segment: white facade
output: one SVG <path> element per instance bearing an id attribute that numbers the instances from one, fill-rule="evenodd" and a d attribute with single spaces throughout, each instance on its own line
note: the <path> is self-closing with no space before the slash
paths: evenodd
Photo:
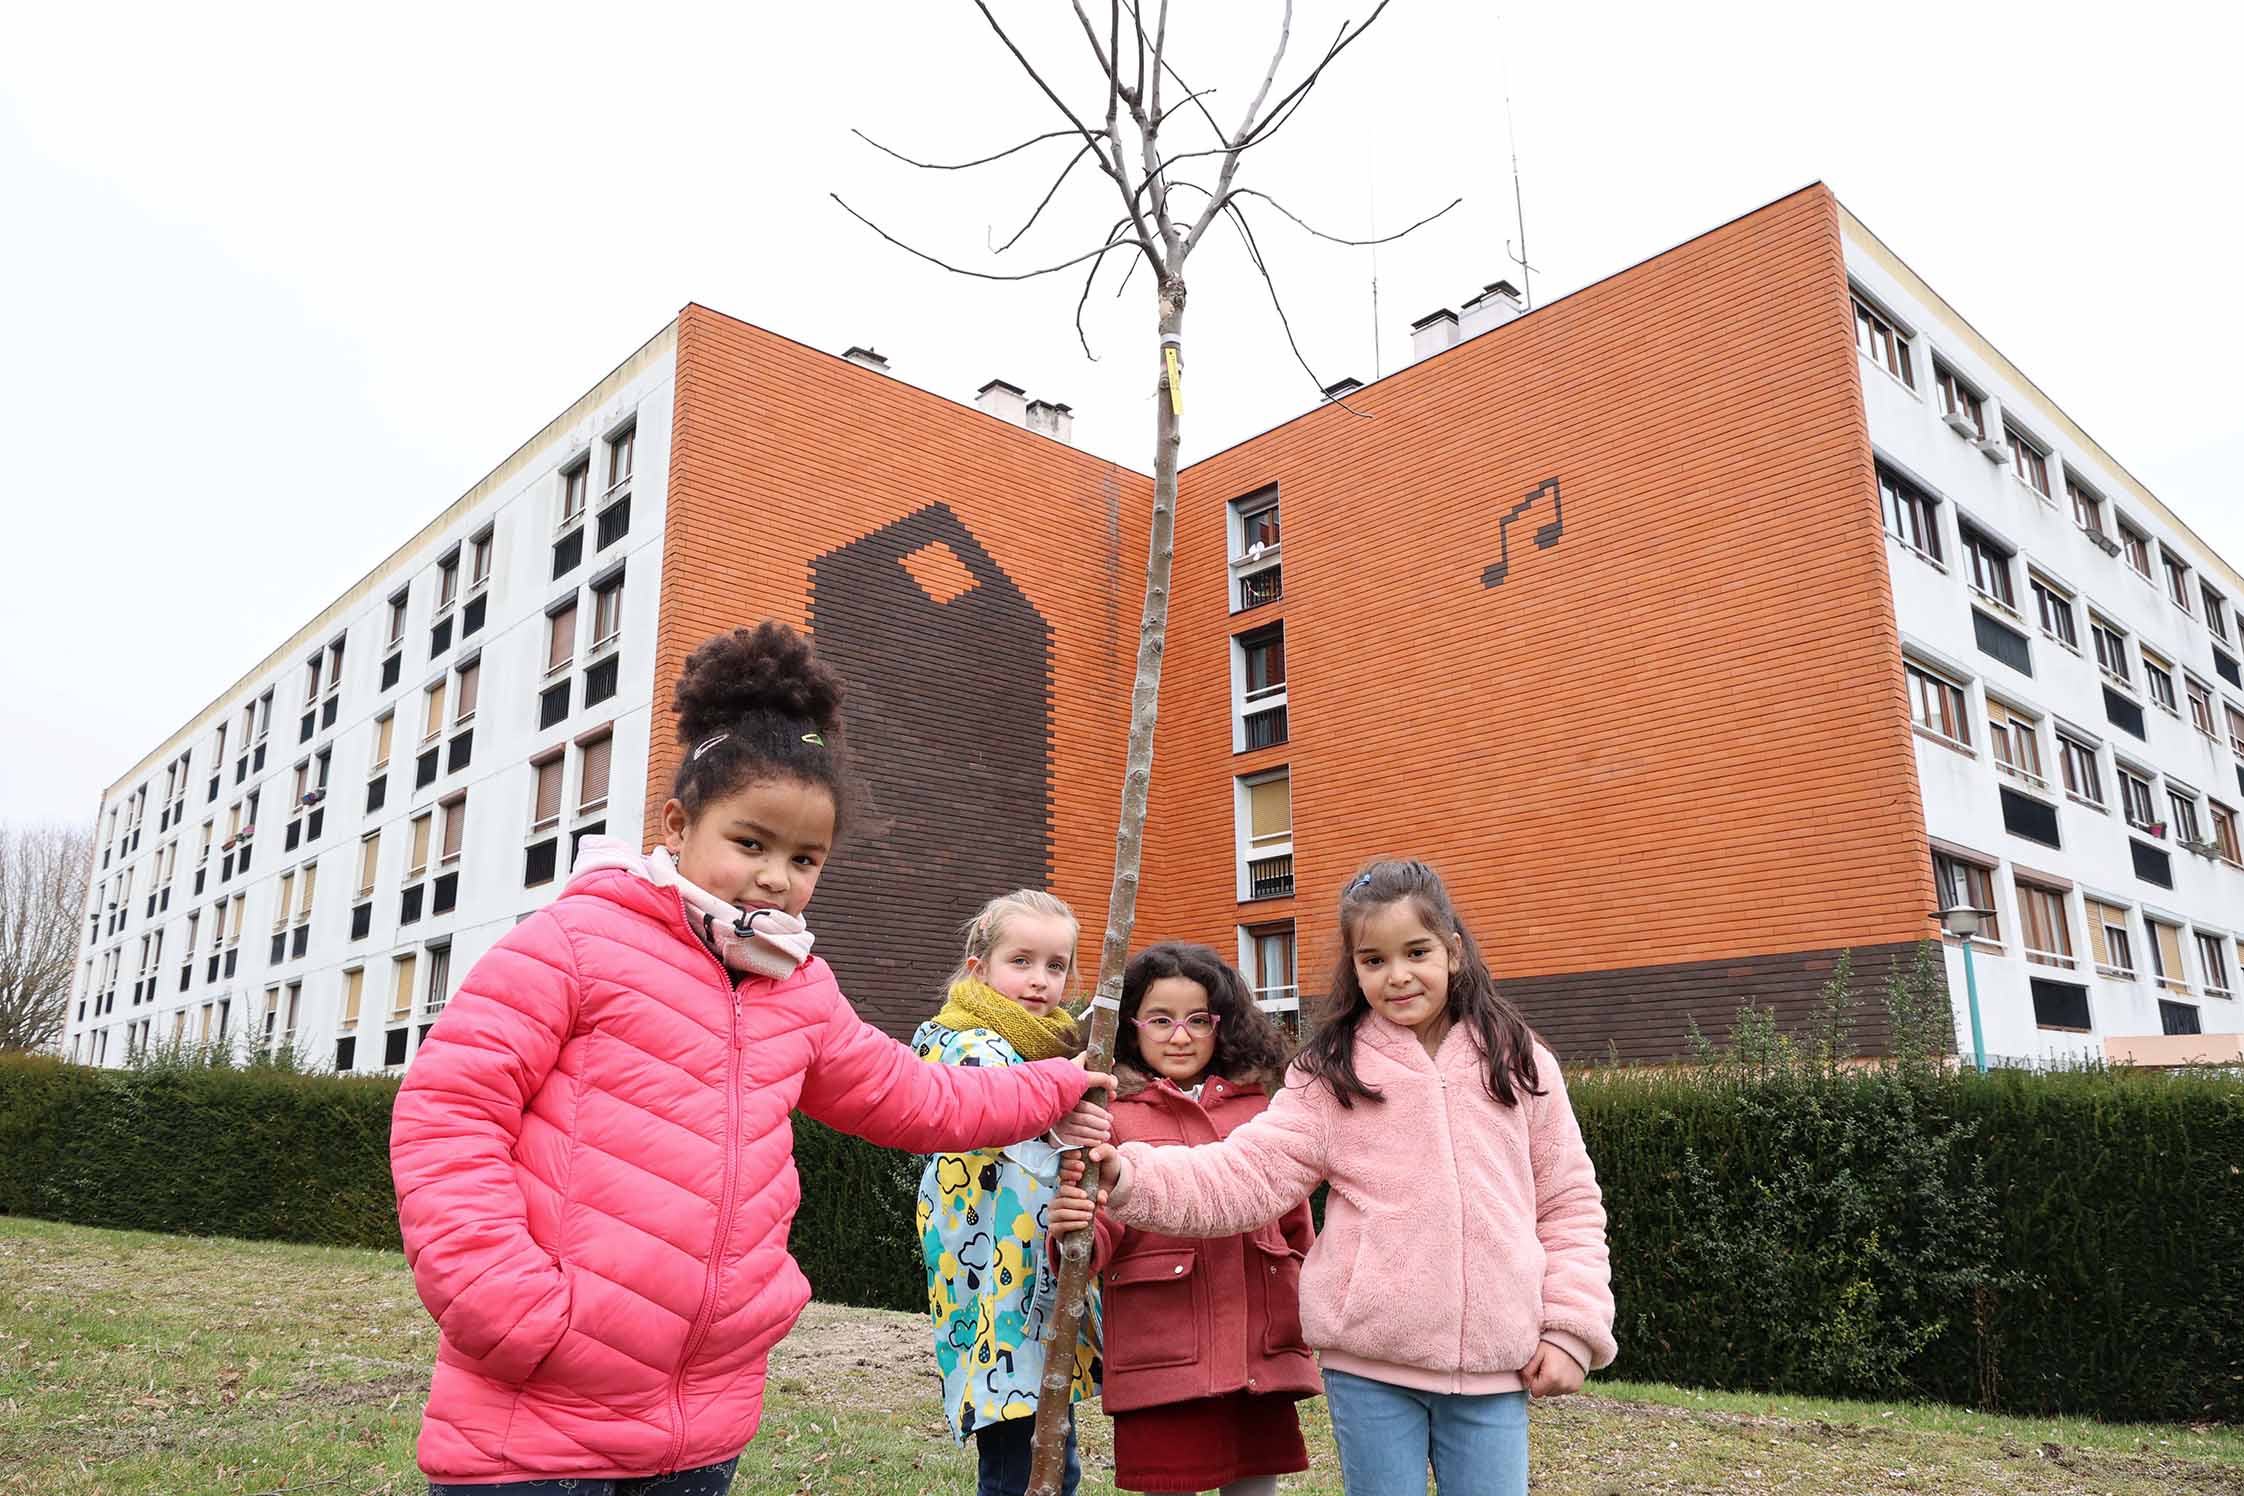
<path id="1" fill-rule="evenodd" d="M 2235 937 L 2244 925 L 2244 874 L 2234 816 L 2244 804 L 2244 643 L 2237 612 L 2244 582 L 1849 215 L 1843 224 L 1847 274 L 1874 323 L 1857 318 L 1857 345 L 1870 438 L 1879 466 L 1895 612 L 1910 683 L 1918 775 L 1935 862 L 1982 867 L 1998 930 L 1973 948 L 1984 1044 L 1991 1064 L 2126 1054 L 2116 1039 L 2197 1029 L 2209 1037 L 2244 1029 Z M 1972 1054 L 1962 952 L 1946 951 L 1961 1054 Z M 1896 505 L 1896 477 L 1931 503 L 1911 516 Z M 2122 771 L 2149 789 L 2147 810 L 2122 798 Z M 2168 581 L 2168 560 L 2182 569 L 2178 604 Z M 2233 1041 L 2214 1041 L 2205 1053 L 2233 1053 Z M 1943 903 L 1976 878 L 1942 888 Z M 2183 839 L 2194 814 L 2198 850 Z M 1942 373 L 1965 393 L 1944 395 Z M 2172 691 L 2153 691 L 2162 668 Z M 2084 518 L 2113 544 L 2098 545 Z"/>
<path id="2" fill-rule="evenodd" d="M 141 1046 L 225 1040 L 239 1050 L 289 1040 L 313 1063 L 362 1072 L 400 1068 L 465 972 L 512 925 L 562 889 L 577 833 L 613 824 L 634 839 L 642 820 L 673 401 L 675 328 L 666 329 L 125 777 L 104 796 L 87 935 L 61 1049 L 69 1058 L 116 1065 Z M 560 804 L 539 818 L 540 764 L 559 757 Z M 597 784 L 601 740 L 608 742 L 606 793 Z M 386 762 L 377 764 L 383 718 L 391 718 Z M 229 847 L 229 834 L 245 820 L 255 834 Z M 552 621 L 574 602 L 573 631 Z"/>

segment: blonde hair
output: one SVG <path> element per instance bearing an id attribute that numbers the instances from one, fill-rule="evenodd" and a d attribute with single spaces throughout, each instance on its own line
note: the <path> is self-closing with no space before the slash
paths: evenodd
<path id="1" fill-rule="evenodd" d="M 993 898 L 963 926 L 964 948 L 960 962 L 946 984 L 946 988 L 970 977 L 969 963 L 979 960 L 985 967 L 1012 920 L 1021 917 L 1057 917 L 1069 922 L 1080 940 L 1081 924 L 1068 904 L 1053 894 L 1038 889 L 1020 889 Z M 1074 955 L 1071 947 L 1070 975 L 1074 968 Z"/>

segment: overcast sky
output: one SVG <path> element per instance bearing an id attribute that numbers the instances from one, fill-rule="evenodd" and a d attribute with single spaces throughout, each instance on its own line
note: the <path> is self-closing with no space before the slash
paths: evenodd
<path id="1" fill-rule="evenodd" d="M 965 0 L 682 7 L 678 6 L 33 6 L 12 13 L 0 75 L 0 410 L 9 433 L 0 658 L 0 819 L 91 819 L 101 790 L 693 300 L 831 351 L 870 342 L 910 381 L 963 400 L 992 376 L 1075 406 L 1078 444 L 1144 469 L 1151 440 L 1148 283 L 1092 297 L 1090 363 L 1067 322 L 1081 282 L 965 283 L 889 249 L 827 199 L 831 191 L 931 250 L 978 264 L 1033 203 L 1066 152 L 1057 142 L 975 174 L 917 174 L 856 141 L 853 126 L 910 154 L 961 160 L 1053 128 L 1057 120 Z M 2240 12 L 2224 6 L 1604 6 L 1397 1 L 1285 134 L 1250 156 L 1241 176 L 1337 234 L 1389 231 L 1461 194 L 1465 205 L 1377 260 L 1382 357 L 1374 345 L 1371 253 L 1322 245 L 1275 221 L 1262 231 L 1302 344 L 1321 381 L 1394 369 L 1412 319 L 1518 270 L 1505 95 L 1512 97 L 1537 301 L 1574 289 L 1819 177 L 2080 423 L 2233 562 L 2244 563 L 2244 396 L 2237 283 Z M 1187 461 L 1297 414 L 1314 397 L 1241 253 L 1221 237 L 1192 264 Z M 1242 109 L 1276 29 L 1276 0 L 1173 0 L 1172 55 L 1222 119 Z M 1077 254 L 1113 215 L 1086 173 L 1010 257 L 1024 268 Z M 1081 38 L 1064 6 L 999 0 L 1058 82 L 1086 85 Z M 1292 72 L 1365 1 L 1299 0 Z"/>

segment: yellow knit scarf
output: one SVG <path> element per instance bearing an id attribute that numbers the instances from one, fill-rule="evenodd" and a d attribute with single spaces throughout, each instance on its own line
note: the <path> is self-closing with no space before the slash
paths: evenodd
<path id="1" fill-rule="evenodd" d="M 1080 1047 L 1076 1023 L 1067 1012 L 1056 1009 L 1047 1016 L 1037 1016 L 981 981 L 968 977 L 953 984 L 935 1022 L 957 1031 L 979 1028 L 994 1031 L 1028 1061 L 1072 1056 Z"/>

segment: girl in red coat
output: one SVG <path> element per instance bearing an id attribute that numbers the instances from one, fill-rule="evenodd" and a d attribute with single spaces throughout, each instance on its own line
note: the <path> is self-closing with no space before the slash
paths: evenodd
<path id="1" fill-rule="evenodd" d="M 789 1118 L 793 1110 L 880 1143 L 920 1153 L 1002 1146 L 1041 1133 L 1077 1105 L 1092 1077 L 1062 1058 L 997 1070 L 932 1066 L 855 1017 L 801 919 L 835 844 L 850 785 L 838 735 L 841 688 L 791 629 L 769 624 L 711 638 L 686 659 L 673 704 L 683 753 L 656 847 L 589 837 L 565 893 L 515 926 L 473 967 L 413 1061 L 394 1104 L 392 1159 L 404 1245 L 420 1296 L 440 1327 L 435 1374 L 417 1452 L 434 1494 L 718 1496 L 758 1424 L 768 1352 L 793 1324 L 811 1293 L 786 1244 L 799 1195 Z M 1067 1141 L 1103 1131 L 1104 1112 L 1082 1107 Z"/>
<path id="2" fill-rule="evenodd" d="M 1219 1238 L 1184 1238 L 1122 1226 L 1103 1213 L 1096 1220 L 1096 1256 L 1104 1291 L 1104 1409 L 1114 1420 L 1116 1486 L 1123 1490 L 1168 1493 L 1220 1489 L 1227 1496 L 1270 1496 L 1280 1475 L 1309 1468 L 1294 1403 L 1319 1391 L 1318 1369 L 1302 1338 L 1297 1291 L 1301 1263 L 1315 1236 L 1306 1202 L 1251 1232 Z M 1221 1139 L 1264 1109 L 1288 1057 L 1282 1032 L 1254 1005 L 1239 974 L 1207 947 L 1164 943 L 1147 948 L 1126 968 L 1116 1052 L 1119 1087 L 1112 1109 L 1115 1140 L 1186 1146 Z M 1069 1188 L 1048 1208 L 1051 1240 L 1093 1223 L 1089 1199 Z"/>

